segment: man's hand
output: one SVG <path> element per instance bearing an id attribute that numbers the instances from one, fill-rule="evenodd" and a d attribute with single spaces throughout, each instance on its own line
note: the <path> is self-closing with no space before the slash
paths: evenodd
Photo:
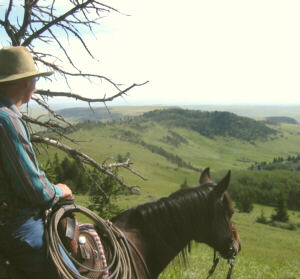
<path id="1" fill-rule="evenodd" d="M 73 198 L 72 191 L 67 185 L 59 183 L 60 184 L 55 185 L 58 187 L 62 190 L 62 199 L 69 200 Z"/>

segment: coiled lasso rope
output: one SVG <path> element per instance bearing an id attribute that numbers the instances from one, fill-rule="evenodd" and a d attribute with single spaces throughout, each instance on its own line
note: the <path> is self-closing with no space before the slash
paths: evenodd
<path id="1" fill-rule="evenodd" d="M 131 273 L 130 256 L 126 244 L 126 240 L 122 232 L 115 227 L 112 223 L 103 219 L 88 209 L 73 203 L 62 205 L 56 210 L 52 210 L 46 217 L 46 227 L 45 231 L 48 250 L 49 254 L 62 278 L 67 279 L 73 279 L 75 278 L 90 279 L 73 271 L 63 258 L 60 251 L 60 247 L 64 250 L 74 264 L 92 272 L 98 272 L 102 274 L 107 271 L 109 271 L 109 275 L 106 279 L 117 279 L 115 278 L 127 279 L 131 279 Z M 70 254 L 65 248 L 58 234 L 58 222 L 68 213 L 72 213 L 74 212 L 79 212 L 89 217 L 94 222 L 95 226 L 101 234 L 105 235 L 110 248 L 109 257 L 107 260 L 107 267 L 103 269 L 99 270 L 92 269 L 83 265 L 74 258 Z M 100 274 L 99 278 L 101 278 Z"/>

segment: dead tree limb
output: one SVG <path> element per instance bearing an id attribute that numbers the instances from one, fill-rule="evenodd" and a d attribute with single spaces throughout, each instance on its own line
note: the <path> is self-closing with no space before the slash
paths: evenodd
<path id="1" fill-rule="evenodd" d="M 102 102 L 103 103 L 111 101 L 123 95 L 126 95 L 128 91 L 135 87 L 144 85 L 149 82 L 148 81 L 141 84 L 133 84 L 127 88 L 110 97 L 98 98 L 89 98 L 81 96 L 81 95 L 69 92 L 57 92 L 45 90 L 40 90 L 42 89 L 37 90 L 36 93 L 42 96 L 53 97 L 69 97 L 78 100 L 84 101 L 88 103 Z"/>
<path id="2" fill-rule="evenodd" d="M 33 100 L 47 111 L 55 118 L 59 121 L 61 121 L 68 125 L 68 127 L 73 127 L 73 125 L 62 116 L 56 113 L 55 111 L 51 109 L 47 103 L 42 101 L 41 99 L 34 97 L 32 97 L 32 101 Z"/>
<path id="3" fill-rule="evenodd" d="M 87 155 L 79 151 L 61 143 L 61 142 L 45 137 L 44 137 L 37 135 L 32 135 L 30 140 L 34 143 L 43 143 L 52 146 L 56 147 L 65 152 L 75 159 L 75 160 L 79 160 L 83 163 L 87 164 L 95 168 L 103 173 L 112 177 L 116 182 L 129 190 L 133 193 L 139 193 L 138 187 L 136 186 L 130 186 L 128 185 L 117 176 L 112 173 L 107 167 L 98 163 L 93 159 Z M 127 167 L 132 163 L 126 162 L 124 163 L 119 165 L 118 167 Z"/>

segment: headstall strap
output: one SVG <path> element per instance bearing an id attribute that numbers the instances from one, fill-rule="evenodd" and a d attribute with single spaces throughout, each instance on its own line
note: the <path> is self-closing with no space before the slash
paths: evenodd
<path id="1" fill-rule="evenodd" d="M 213 274 L 219 262 L 219 257 L 216 256 L 216 250 L 214 250 L 214 254 L 213 265 L 209 271 L 209 273 L 206 279 L 210 278 Z M 229 258 L 228 260 L 229 268 L 226 279 L 231 279 L 232 272 L 234 265 L 235 257 L 235 253 L 230 260 Z"/>
<path id="2" fill-rule="evenodd" d="M 209 271 L 209 273 L 206 279 L 210 278 L 213 274 L 219 262 L 219 257 L 216 256 L 216 250 L 214 250 L 214 254 L 213 265 Z"/>
<path id="3" fill-rule="evenodd" d="M 234 254 L 232 258 L 228 260 L 229 268 L 228 273 L 226 279 L 231 279 L 232 271 L 234 266 L 235 256 Z"/>

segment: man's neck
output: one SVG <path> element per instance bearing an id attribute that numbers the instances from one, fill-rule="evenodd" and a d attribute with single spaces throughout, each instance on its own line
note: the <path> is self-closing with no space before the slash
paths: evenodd
<path id="1" fill-rule="evenodd" d="M 1 92 L 0 90 L 0 97 L 4 99 L 8 102 L 15 105 L 15 106 L 19 108 L 23 103 L 21 102 L 23 101 L 19 99 L 21 98 L 17 98 L 17 95 L 8 93 L 6 92 Z"/>

